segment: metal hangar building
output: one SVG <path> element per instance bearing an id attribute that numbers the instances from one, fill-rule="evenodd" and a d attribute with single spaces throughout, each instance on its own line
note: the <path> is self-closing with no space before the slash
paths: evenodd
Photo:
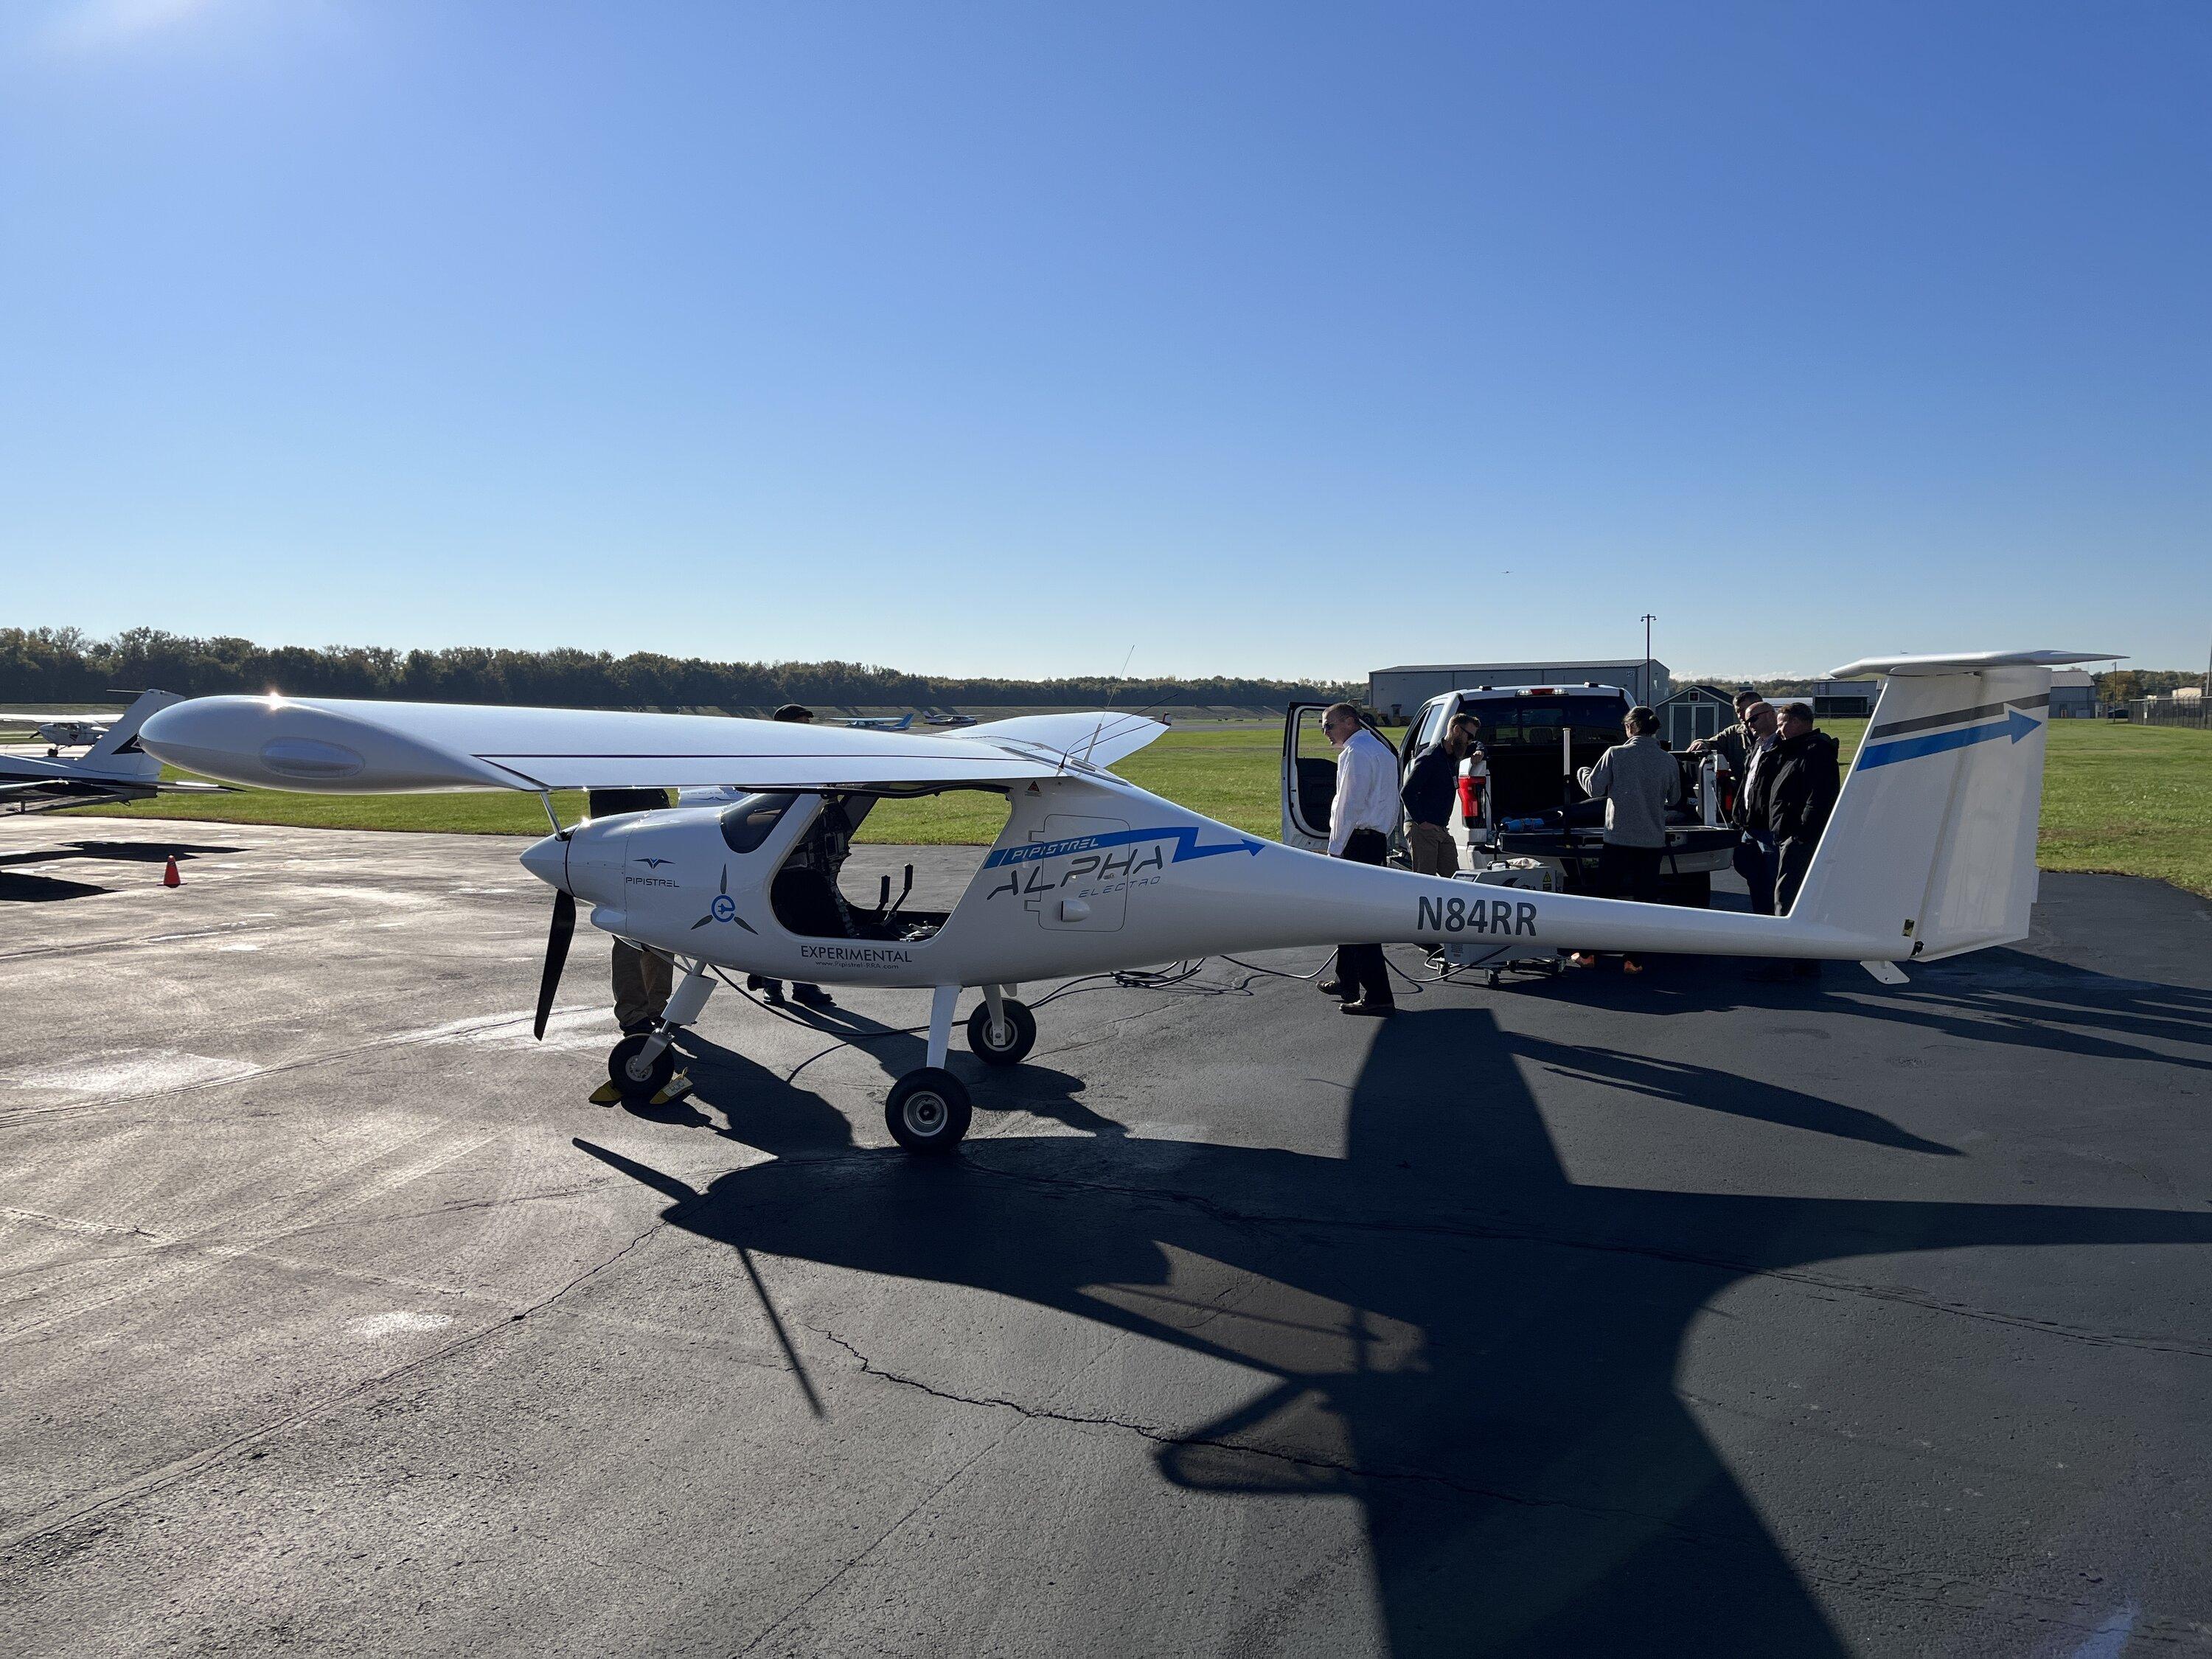
<path id="1" fill-rule="evenodd" d="M 1374 670 L 1370 674 L 1368 705 L 1386 720 L 1403 720 L 1431 698 L 1451 690 L 1486 687 L 1578 686 L 1587 683 L 1616 687 L 1628 693 L 1634 701 L 1656 707 L 1670 695 L 1673 684 L 1666 664 L 1640 657 L 1628 659 L 1445 665 L 1407 665 Z"/>

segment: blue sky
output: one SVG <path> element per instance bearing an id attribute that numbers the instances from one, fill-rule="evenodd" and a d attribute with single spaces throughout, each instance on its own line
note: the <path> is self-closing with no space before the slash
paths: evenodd
<path id="1" fill-rule="evenodd" d="M 410 3 L 388 0 L 21 0 L 0 12 L 0 538 L 8 621 L 235 633 L 276 643 L 575 645 L 752 659 L 844 657 L 933 672 L 1356 674 L 1389 662 L 1633 652 L 1650 610 L 1662 659 L 1705 672 L 1810 671 L 1889 649 L 2052 646 L 2130 652 L 2142 666 L 2201 665 L 2212 637 L 2211 9 L 2200 5 L 1451 5 Z"/>

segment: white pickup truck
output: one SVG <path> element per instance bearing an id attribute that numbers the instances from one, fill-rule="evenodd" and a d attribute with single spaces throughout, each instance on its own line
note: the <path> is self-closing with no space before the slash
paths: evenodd
<path id="1" fill-rule="evenodd" d="M 1538 687 L 1471 688 L 1448 692 L 1422 705 L 1399 749 L 1401 772 L 1456 713 L 1473 714 L 1481 723 L 1481 757 L 1463 764 L 1450 824 L 1464 866 L 1479 870 L 1498 860 L 1534 858 L 1551 868 L 1555 886 L 1568 891 L 1594 891 L 1603 822 L 1603 803 L 1588 800 L 1576 776 L 1623 737 L 1622 720 L 1633 701 L 1619 687 L 1585 684 Z M 1671 815 L 1662 894 L 1668 902 L 1702 906 L 1709 902 L 1711 873 L 1729 867 L 1738 836 L 1725 817 L 1735 781 L 1717 757 L 1683 756 L 1684 804 Z M 1335 780 L 1334 754 L 1319 732 L 1319 717 L 1326 704 L 1295 704 L 1286 710 L 1281 777 L 1282 839 L 1286 844 L 1324 851 Z"/>

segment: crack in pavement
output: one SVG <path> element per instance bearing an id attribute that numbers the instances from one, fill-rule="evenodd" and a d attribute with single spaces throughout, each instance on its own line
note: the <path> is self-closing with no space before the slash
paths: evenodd
<path id="1" fill-rule="evenodd" d="M 921 1379 L 881 1366 L 833 1329 L 801 1322 L 805 1328 L 847 1352 L 866 1375 L 955 1404 L 1014 1412 L 1024 1419 L 1126 1431 L 1158 1445 L 1223 1450 L 1365 1481 L 1410 1483 L 1437 1487 L 1461 1495 L 1503 1502 L 1527 1508 L 1559 1509 L 1608 1519 L 1629 1519 L 1663 1530 L 1685 1541 L 1698 1543 L 1725 1542 L 1711 1535 L 1687 1531 L 1667 1516 L 1633 1510 L 1598 1506 L 1466 1482 L 1433 1471 L 1370 1468 L 1335 1460 L 1304 1455 L 1241 1441 L 1176 1432 L 1137 1420 L 1104 1414 L 1065 1412 L 999 1395 L 969 1395 L 939 1388 Z"/>
<path id="2" fill-rule="evenodd" d="M 729 1659 L 742 1659 L 804 1613 L 805 1609 L 848 1577 L 916 1516 L 988 1455 L 1003 1447 L 1009 1436 L 1000 1435 L 974 1452 L 927 1492 L 921 1495 L 862 1549 L 842 1563 L 816 1588 L 773 1620 L 741 1649 L 733 1651 Z M 858 1356 L 856 1352 L 830 1331 L 797 1321 L 805 1328 L 825 1337 Z"/>
<path id="3" fill-rule="evenodd" d="M 1719 1552 L 1769 1543 L 1763 1534 L 1717 1533 L 1686 1528 L 1668 1516 L 1486 1486 L 1429 1471 L 1370 1468 L 1334 1460 L 1308 1457 L 1233 1440 L 1175 1433 L 1152 1425 L 1103 1414 L 1064 1412 L 998 1395 L 966 1395 L 882 1366 L 833 1329 L 809 1323 L 804 1328 L 844 1350 L 864 1374 L 949 1403 L 1012 1412 L 1024 1420 L 1042 1420 L 1128 1432 L 1158 1445 L 1219 1449 L 1375 1483 L 1401 1483 L 1440 1489 L 1445 1493 L 1533 1509 L 1559 1510 L 1601 1521 L 1627 1521 L 1656 1529 L 1686 1545 Z M 1847 1557 L 1809 1554 L 1795 1563 L 1809 1580 L 1831 1589 L 1915 1606 L 1944 1606 L 2009 1617 L 2084 1634 L 2104 1629 L 2106 1614 L 2057 1597 L 1959 1575 L 1891 1566 Z M 2203 1642 L 2207 1630 L 2195 1622 L 2152 1617 L 2135 1626 L 2134 1637 L 2173 1645 Z M 809 1603 L 888 1538 L 889 1530 L 806 1600 Z M 740 1652 L 748 1653 L 807 1605 L 803 1602 Z M 969 1466 L 965 1465 L 923 1500 L 926 1504 Z M 922 1505 L 919 1503 L 890 1529 L 893 1531 Z"/>

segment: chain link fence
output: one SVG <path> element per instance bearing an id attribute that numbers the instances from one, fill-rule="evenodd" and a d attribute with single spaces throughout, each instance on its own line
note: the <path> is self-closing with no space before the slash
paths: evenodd
<path id="1" fill-rule="evenodd" d="M 2185 700 L 2166 697 L 2132 700 L 2127 706 L 2130 722 L 2206 729 L 2212 725 L 2207 715 L 2212 714 L 2212 709 L 2203 697 Z"/>

